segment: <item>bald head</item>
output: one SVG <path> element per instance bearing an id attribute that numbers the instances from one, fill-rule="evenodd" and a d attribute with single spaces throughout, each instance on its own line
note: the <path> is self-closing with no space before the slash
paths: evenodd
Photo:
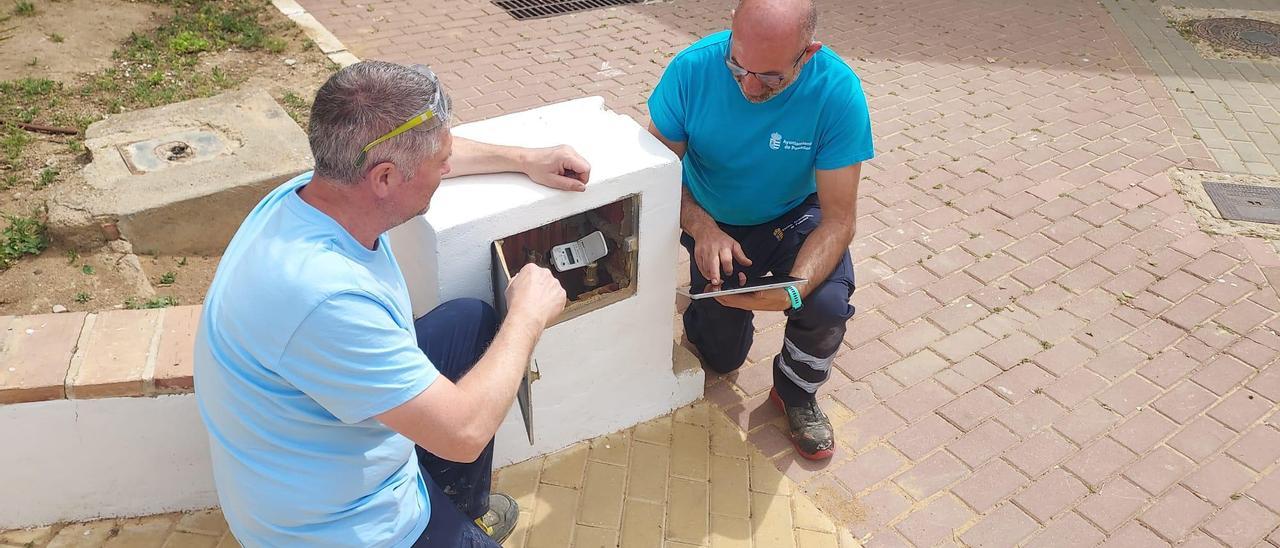
<path id="1" fill-rule="evenodd" d="M 768 83 L 751 75 L 735 77 L 746 99 L 755 103 L 764 102 L 777 95 L 792 83 L 807 62 L 822 46 L 814 40 L 817 15 L 813 0 L 741 0 L 733 15 L 730 61 L 744 71 L 761 75 L 773 80 Z"/>
<path id="2" fill-rule="evenodd" d="M 803 43 L 807 44 L 813 40 L 816 31 L 817 17 L 817 10 L 813 0 L 742 0 L 734 12 L 733 21 L 733 29 L 735 34 L 754 41 Z"/>

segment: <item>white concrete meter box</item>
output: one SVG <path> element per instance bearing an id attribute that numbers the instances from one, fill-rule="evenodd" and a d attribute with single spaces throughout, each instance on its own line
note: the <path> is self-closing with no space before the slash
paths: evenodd
<path id="1" fill-rule="evenodd" d="M 565 288 L 571 303 L 544 335 L 533 353 L 541 376 L 532 386 L 533 445 L 527 437 L 521 410 L 515 405 L 498 431 L 496 467 L 557 450 L 578 441 L 617 431 L 667 413 L 702 396 L 703 374 L 699 368 L 675 368 L 672 361 L 681 178 L 680 160 L 635 121 L 605 108 L 601 97 L 589 97 L 459 126 L 453 134 L 483 142 L 530 147 L 570 145 L 593 166 L 585 193 L 559 191 L 537 185 L 522 174 L 507 173 L 447 179 L 435 193 L 428 213 L 390 231 L 391 244 L 409 287 L 414 315 L 418 318 L 442 302 L 467 296 L 495 304 L 495 285 L 501 285 L 506 271 L 513 275 L 529 261 L 550 267 L 552 247 L 602 233 L 608 254 L 589 265 L 554 273 Z"/>

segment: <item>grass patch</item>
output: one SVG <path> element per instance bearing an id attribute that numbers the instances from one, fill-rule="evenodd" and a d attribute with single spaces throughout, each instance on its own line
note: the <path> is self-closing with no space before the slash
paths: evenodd
<path id="1" fill-rule="evenodd" d="M 33 140 L 27 132 L 15 126 L 0 126 L 0 131 L 4 132 L 0 139 L 0 150 L 7 165 L 12 166 L 16 165 L 26 146 Z M 1 95 L 4 89 L 0 89 Z"/>
<path id="2" fill-rule="evenodd" d="M 54 43 L 61 43 L 65 41 L 64 37 L 60 34 L 56 33 L 52 33 L 48 35 L 49 40 Z"/>
<path id="3" fill-rule="evenodd" d="M 182 31 L 175 36 L 169 39 L 168 46 L 170 51 L 180 55 L 198 53 L 209 50 L 211 46 L 209 41 L 197 33 L 190 31 Z"/>
<path id="4" fill-rule="evenodd" d="M 31 142 L 38 140 L 64 143 L 70 155 L 84 155 L 83 131 L 107 115 L 211 96 L 235 88 L 259 69 L 237 64 L 211 68 L 207 55 L 230 50 L 280 53 L 292 47 L 287 38 L 297 32 L 292 23 L 279 18 L 269 0 L 145 0 L 173 8 L 172 16 L 147 31 L 131 33 L 111 54 L 114 66 L 81 76 L 75 83 L 63 83 L 44 78 L 15 78 L 0 75 L 0 188 L 11 188 L 28 181 L 36 190 L 60 182 L 58 169 L 45 169 L 44 160 L 31 156 Z M 0 237 L 0 269 L 21 256 L 38 254 L 44 247 L 44 225 L 38 225 L 41 245 L 29 246 L 22 235 L 35 224 L 18 222 L 14 238 Z M 39 136 L 18 127 L 17 123 L 32 123 L 78 129 L 82 136 L 59 137 Z M 36 13 L 37 5 L 27 0 L 18 0 L 13 4 L 13 14 L 0 13 L 0 19 Z M 55 43 L 65 39 L 56 32 L 45 36 Z M 298 110 L 294 118 L 307 118 L 307 110 Z M 35 177 L 19 178 L 17 173 L 36 173 Z M 39 59 L 31 58 L 33 68 Z M 86 264 L 86 275 L 93 272 Z"/>
<path id="5" fill-rule="evenodd" d="M 78 292 L 74 298 L 75 302 L 82 304 L 88 303 L 89 301 L 93 300 L 93 296 L 86 292 Z"/>
<path id="6" fill-rule="evenodd" d="M 34 172 L 31 183 L 38 190 L 59 182 L 59 171 L 43 167 L 43 160 L 30 156 L 30 144 L 37 138 L 66 144 L 68 152 L 79 156 L 85 152 L 82 135 L 67 137 L 42 137 L 18 128 L 15 122 L 74 128 L 83 133 L 89 125 L 107 115 L 215 95 L 238 86 L 258 69 L 237 67 L 230 71 L 201 62 L 201 55 L 231 50 L 282 53 L 291 46 L 285 38 L 297 32 L 291 22 L 280 20 L 269 0 L 146 0 L 172 7 L 173 16 L 152 30 L 133 33 L 113 51 L 113 67 L 81 76 L 78 82 L 65 84 L 45 78 L 14 78 L 0 74 L 0 189 L 11 188 L 23 182 L 16 174 Z M 17 223 L 11 219 L 11 227 L 0 240 L 0 268 L 5 268 L 20 256 L 39 253 L 45 245 L 43 224 Z M 37 6 L 30 1 L 20 0 L 13 4 L 13 14 L 2 14 L 0 18 L 34 14 Z M 60 34 L 50 33 L 46 37 L 54 43 L 65 40 Z M 92 274 L 92 267 L 85 266 L 85 274 Z M 36 67 L 38 59 L 32 58 L 29 64 Z M 38 241 L 27 238 L 38 233 Z M 304 119 L 308 113 L 302 110 L 299 114 Z"/>
<path id="7" fill-rule="evenodd" d="M 66 86 L 50 80 L 34 78 L 0 81 L 0 120 L 18 120 L 28 123 L 35 122 L 83 130 L 106 115 L 214 95 L 239 85 L 245 77 L 229 75 L 224 69 L 201 66 L 199 54 L 229 50 L 283 52 L 289 45 L 281 36 L 292 27 L 285 23 L 271 24 L 268 19 L 274 9 L 267 0 L 150 0 L 173 7 L 175 15 L 153 30 L 131 34 L 112 54 L 116 66 L 83 77 L 80 83 Z M 12 137 L 9 128 L 0 128 L 0 147 L 11 165 L 15 162 L 25 144 Z M 50 40 L 57 42 L 62 36 L 49 34 Z"/>
<path id="8" fill-rule="evenodd" d="M 8 223 L 7 227 L 0 233 L 0 270 L 6 269 L 24 255 L 37 255 L 47 247 L 46 226 L 42 221 L 34 217 L 22 217 L 9 215 L 5 217 Z"/>
<path id="9" fill-rule="evenodd" d="M 302 109 L 308 107 L 307 101 L 292 91 L 288 91 L 283 95 L 282 100 L 286 106 Z"/>
<path id="10" fill-rule="evenodd" d="M 55 182 L 59 172 L 56 168 L 48 167 L 40 171 L 40 173 L 37 181 L 35 185 L 36 190 L 45 188 Z"/>
<path id="11" fill-rule="evenodd" d="M 15 82 L 17 91 L 27 98 L 44 97 L 60 87 L 58 83 L 52 80 L 41 78 L 23 78 Z"/>
<path id="12" fill-rule="evenodd" d="M 174 284 L 176 281 L 176 273 L 170 271 L 163 274 L 159 277 L 159 285 L 163 285 L 165 286 Z"/>
<path id="13" fill-rule="evenodd" d="M 57 95 L 64 89 L 61 84 L 52 80 L 40 78 L 23 78 L 10 81 L 0 81 L 0 120 L 16 120 L 26 123 L 32 123 L 43 108 L 54 108 L 64 103 Z M 0 124 L 0 151 L 6 164 L 11 167 L 17 166 L 24 150 L 34 139 L 30 133 L 14 125 Z"/>
<path id="14" fill-rule="evenodd" d="M 160 296 L 151 298 L 144 299 L 137 297 L 131 297 L 125 300 L 123 304 L 126 309 L 154 309 L 175 306 L 179 304 L 178 300 L 174 297 L 170 296 Z"/>
<path id="15" fill-rule="evenodd" d="M 311 106 L 308 101 L 292 91 L 288 91 L 281 97 L 280 101 L 288 114 L 306 131 Z"/>
<path id="16" fill-rule="evenodd" d="M 20 122 L 26 123 L 30 123 L 34 121 L 35 116 L 38 111 L 35 107 L 29 107 L 23 109 L 19 111 L 18 118 Z"/>

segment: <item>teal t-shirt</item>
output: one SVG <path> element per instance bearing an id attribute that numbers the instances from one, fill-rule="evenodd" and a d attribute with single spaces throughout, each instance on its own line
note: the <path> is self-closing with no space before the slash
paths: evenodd
<path id="1" fill-rule="evenodd" d="M 698 202 L 716 221 L 731 225 L 757 225 L 776 219 L 816 191 L 815 170 L 834 170 L 862 162 L 874 156 L 868 107 L 857 75 L 835 52 L 824 46 L 806 64 L 795 81 L 778 96 L 757 105 L 746 100 L 725 63 L 731 32 L 723 31 L 701 39 L 674 57 L 647 102 L 652 122 L 668 140 L 688 143 L 683 163 L 685 184 Z"/>
<path id="2" fill-rule="evenodd" d="M 238 540 L 247 546 L 412 546 L 430 521 L 429 501 L 412 442 L 375 419 L 426 390 L 440 375 L 417 345 L 408 292 L 384 233 L 373 251 L 364 247 L 334 220 L 302 200 L 297 191 L 312 180 L 309 172 L 285 183 L 265 197 L 246 218 L 224 253 L 205 302 L 194 351 L 195 396 L 209 435 L 215 484 L 224 514 Z"/>

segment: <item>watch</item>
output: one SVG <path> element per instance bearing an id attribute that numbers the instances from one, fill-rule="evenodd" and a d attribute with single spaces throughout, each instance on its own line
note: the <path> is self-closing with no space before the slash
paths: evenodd
<path id="1" fill-rule="evenodd" d="M 799 290 L 794 286 L 785 286 L 784 288 L 788 295 L 791 305 L 787 312 L 791 312 L 799 310 L 803 305 Z"/>

